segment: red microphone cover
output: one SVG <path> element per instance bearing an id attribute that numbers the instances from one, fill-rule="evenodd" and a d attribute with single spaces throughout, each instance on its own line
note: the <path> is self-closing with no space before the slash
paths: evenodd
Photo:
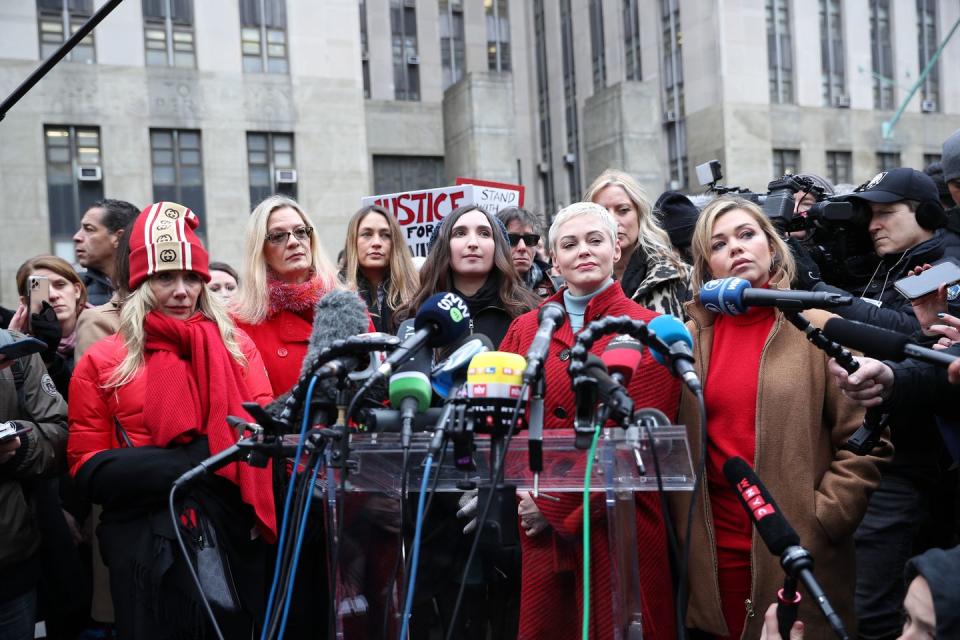
<path id="1" fill-rule="evenodd" d="M 628 385 L 633 374 L 640 363 L 643 356 L 644 347 L 640 342 L 630 336 L 620 335 L 609 342 L 601 356 L 603 362 L 611 375 L 618 374 L 622 377 L 624 386 Z"/>

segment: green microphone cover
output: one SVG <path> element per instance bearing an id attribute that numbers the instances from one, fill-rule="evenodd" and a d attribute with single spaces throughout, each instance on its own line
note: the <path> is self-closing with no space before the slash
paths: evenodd
<path id="1" fill-rule="evenodd" d="M 418 405 L 418 411 L 426 411 L 430 406 L 432 395 L 432 389 L 429 377 L 422 371 L 404 371 L 393 374 L 389 381 L 389 399 L 392 406 L 397 409 L 404 399 L 409 397 L 416 398 Z"/>

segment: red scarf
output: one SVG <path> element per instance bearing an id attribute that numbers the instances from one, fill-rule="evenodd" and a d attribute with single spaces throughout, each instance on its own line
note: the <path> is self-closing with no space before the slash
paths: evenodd
<path id="1" fill-rule="evenodd" d="M 274 271 L 268 270 L 267 275 L 267 282 L 270 296 L 268 313 L 268 317 L 272 317 L 278 313 L 285 310 L 300 314 L 306 312 L 311 314 L 310 320 L 312 321 L 312 312 L 317 302 L 327 291 L 329 287 L 314 271 L 310 279 L 302 283 L 289 283 L 279 278 Z"/>
<path id="2" fill-rule="evenodd" d="M 152 432 L 155 446 L 163 447 L 192 440 L 194 435 L 204 435 L 208 437 L 211 454 L 215 454 L 236 443 L 236 432 L 225 422 L 228 414 L 250 421 L 241 403 L 251 397 L 241 367 L 227 350 L 215 323 L 198 312 L 184 322 L 152 310 L 145 319 L 146 387 L 144 406 L 144 424 Z M 271 467 L 259 468 L 239 463 L 231 463 L 216 473 L 234 482 L 240 489 L 242 499 L 253 508 L 262 534 L 269 543 L 276 541 L 276 523 Z"/>

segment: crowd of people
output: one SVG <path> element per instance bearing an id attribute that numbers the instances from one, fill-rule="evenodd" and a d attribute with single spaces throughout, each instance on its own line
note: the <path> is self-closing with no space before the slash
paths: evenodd
<path id="1" fill-rule="evenodd" d="M 723 473 L 724 462 L 736 455 L 752 464 L 816 561 L 816 574 L 848 630 L 864 639 L 958 637 L 960 526 L 960 418 L 955 401 L 960 368 L 859 358 L 854 374 L 814 346 L 780 309 L 757 307 L 735 317 L 716 313 L 700 302 L 699 291 L 710 280 L 737 276 L 756 288 L 852 293 L 851 306 L 803 312 L 816 329 L 837 315 L 907 335 L 918 342 L 960 356 L 960 287 L 948 281 L 931 294 L 909 301 L 893 285 L 948 257 L 960 261 L 960 130 L 945 142 L 942 162 L 923 171 L 905 167 L 884 171 L 842 197 L 824 178 L 810 174 L 794 198 L 796 219 L 827 196 L 850 203 L 861 218 L 872 270 L 855 286 L 823 276 L 805 233 L 781 229 L 750 199 L 724 194 L 699 207 L 677 191 L 651 199 L 631 175 L 611 168 L 596 178 L 579 201 L 545 217 L 523 208 L 459 207 L 435 226 L 425 261 L 415 262 L 393 214 L 375 205 L 352 215 L 338 261 L 328 259 L 309 213 L 294 199 L 275 194 L 257 205 L 248 218 L 241 268 L 212 260 L 197 231 L 200 213 L 170 201 L 138 207 L 112 198 L 91 204 L 74 238 L 76 266 L 51 254 L 27 258 L 16 273 L 20 305 L 4 315 L 0 346 L 33 335 L 41 344 L 31 356 L 0 359 L 0 419 L 11 434 L 0 438 L 0 638 L 211 638 L 212 630 L 188 564 L 205 564 L 203 584 L 226 638 L 249 638 L 263 623 L 278 534 L 277 495 L 286 478 L 284 465 L 231 463 L 182 492 L 175 504 L 177 523 L 167 517 L 167 497 L 177 477 L 236 441 L 228 415 L 253 421 L 243 402 L 266 406 L 298 381 L 320 299 L 333 290 L 356 291 L 370 315 L 367 330 L 393 333 L 437 292 L 456 292 L 469 307 L 470 333 L 485 335 L 497 350 L 526 355 L 538 330 L 538 308 L 547 301 L 562 305 L 568 320 L 553 333 L 545 363 L 544 429 L 570 429 L 577 409 L 566 367 L 577 336 L 589 322 L 612 315 L 646 321 L 671 313 L 689 327 L 707 418 L 701 425 L 698 399 L 646 353 L 626 388 L 638 407 L 656 408 L 686 428 L 692 460 L 705 460 L 705 473 L 695 492 L 636 493 L 635 506 L 643 628 L 645 638 L 780 638 L 774 607 L 784 570 L 760 542 Z M 430 520 L 450 533 L 425 557 L 411 637 L 506 638 L 612 638 L 614 630 L 607 523 L 602 508 L 586 511 L 574 496 L 517 495 L 518 552 L 481 558 L 460 617 L 449 620 L 470 539 L 463 519 L 476 518 L 476 501 L 439 500 Z M 323 638 L 329 589 L 323 525 L 308 530 L 287 637 Z M 880 407 L 890 420 L 872 450 L 858 454 L 843 447 L 871 407 Z M 807 596 L 789 637 L 829 638 L 831 629 Z M 589 519 L 590 576 L 579 561 L 584 518 Z M 49 292 L 37 307 L 30 293 L 36 278 L 46 279 Z M 614 336 L 605 336 L 590 348 L 600 354 Z M 581 619 L 585 594 L 591 603 L 588 620 Z"/>

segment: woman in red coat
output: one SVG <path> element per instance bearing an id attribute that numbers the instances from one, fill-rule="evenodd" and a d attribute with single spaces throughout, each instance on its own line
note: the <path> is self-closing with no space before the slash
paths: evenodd
<path id="1" fill-rule="evenodd" d="M 135 222 L 130 241 L 130 295 L 122 307 L 120 332 L 93 345 L 76 366 L 70 387 L 68 462 L 81 490 L 105 509 L 97 535 L 109 570 L 119 638 L 197 637 L 210 631 L 174 536 L 165 501 L 174 480 L 204 459 L 234 444 L 238 434 L 225 422 L 228 415 L 249 419 L 241 403 L 250 400 L 265 404 L 272 399 L 262 360 L 248 338 L 234 328 L 225 311 L 204 286 L 210 279 L 207 254 L 194 231 L 199 221 L 193 212 L 177 203 L 161 202 L 146 207 Z M 203 549 L 214 549 L 220 560 L 214 567 L 228 567 L 233 578 L 229 599 L 236 605 L 232 610 L 218 609 L 220 623 L 227 637 L 249 636 L 262 608 L 265 544 L 277 538 L 270 469 L 233 463 L 181 492 L 178 509 L 186 544 L 199 556 Z"/>
<path id="2" fill-rule="evenodd" d="M 336 271 L 324 252 L 312 222 L 297 202 L 285 196 L 274 195 L 261 202 L 251 214 L 247 225 L 245 254 L 242 272 L 243 286 L 236 302 L 237 325 L 251 337 L 263 357 L 275 397 L 287 391 L 297 382 L 312 328 L 314 308 L 321 297 L 337 285 Z"/>
<path id="3" fill-rule="evenodd" d="M 546 385 L 544 429 L 572 429 L 575 403 L 567 368 L 575 336 L 584 325 L 605 316 L 627 315 L 646 322 L 658 315 L 629 300 L 611 274 L 621 251 L 616 241 L 617 224 L 602 206 L 592 203 L 574 203 L 557 214 L 549 232 L 548 242 L 553 263 L 566 281 L 566 286 L 547 300 L 565 305 L 568 321 L 553 334 L 545 367 Z M 581 498 L 568 494 L 560 500 L 536 499 L 524 491 L 519 506 L 523 560 L 520 638 L 580 638 L 582 605 Z M 657 495 L 649 491 L 636 496 L 638 553 L 640 572 L 644 638 L 671 639 L 675 637 L 673 600 L 663 516 Z M 602 508 L 591 513 L 590 592 L 590 638 L 605 639 L 613 636 L 612 603 L 610 592 L 611 565 L 607 545 L 606 523 Z M 646 353 L 632 378 L 628 390 L 638 407 L 655 407 L 669 416 L 676 415 L 679 388 L 666 369 L 658 364 Z M 538 327 L 536 309 L 515 319 L 499 348 L 503 350 L 526 355 Z M 591 350 L 599 355 L 614 335 L 598 339 Z"/>

